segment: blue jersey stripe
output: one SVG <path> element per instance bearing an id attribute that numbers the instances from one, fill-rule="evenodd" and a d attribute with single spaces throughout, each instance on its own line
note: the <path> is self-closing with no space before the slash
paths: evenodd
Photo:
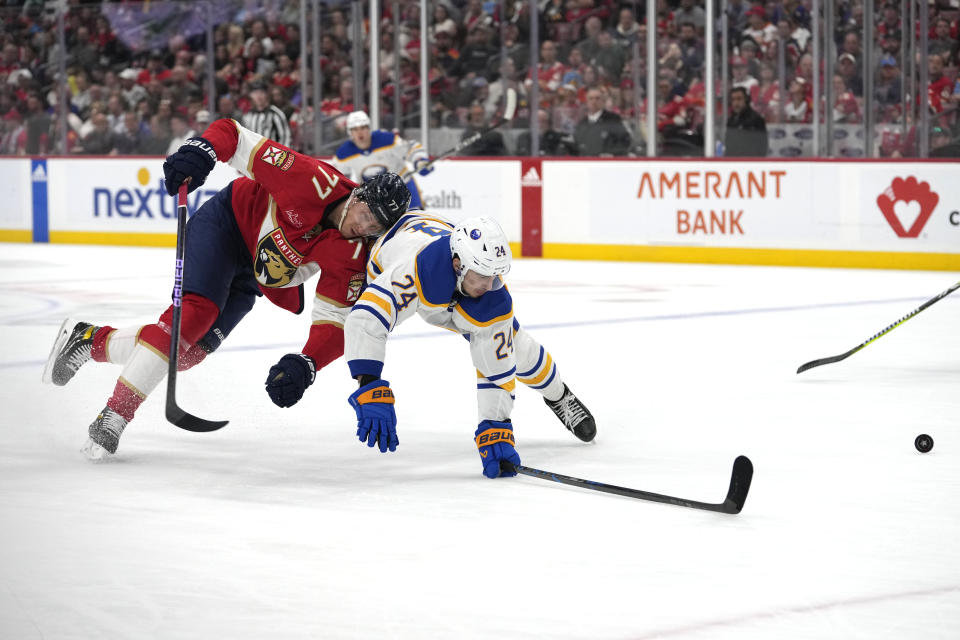
<path id="1" fill-rule="evenodd" d="M 553 380 L 556 375 L 557 371 L 556 366 L 552 366 L 552 371 L 546 382 L 540 385 L 531 387 L 531 388 L 536 389 L 540 389 L 544 388 L 550 384 Z"/>
<path id="2" fill-rule="evenodd" d="M 543 362 L 545 353 L 543 346 L 541 346 L 540 349 L 538 361 L 534 367 L 528 371 L 518 373 L 517 376 L 523 378 L 527 378 L 532 376 L 541 366 Z"/>
<path id="3" fill-rule="evenodd" d="M 391 301 L 395 310 L 399 311 L 396 299 L 392 292 L 384 288 L 374 284 L 369 284 L 368 288 L 379 292 L 383 294 L 388 297 Z"/>
<path id="4" fill-rule="evenodd" d="M 498 380 L 515 374 L 515 367 L 503 373 L 492 376 L 486 376 L 486 380 L 493 381 Z"/>
<path id="5" fill-rule="evenodd" d="M 362 310 L 366 311 L 372 314 L 387 330 L 389 332 L 391 328 L 389 321 L 384 319 L 382 315 L 373 307 L 363 304 L 357 304 L 352 307 L 351 313 L 353 313 Z"/>

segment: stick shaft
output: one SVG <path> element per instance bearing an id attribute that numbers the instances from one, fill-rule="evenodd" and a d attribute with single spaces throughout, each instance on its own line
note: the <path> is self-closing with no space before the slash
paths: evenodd
<path id="1" fill-rule="evenodd" d="M 842 354 L 837 355 L 814 360 L 806 363 L 800 366 L 797 371 L 798 374 L 809 369 L 826 364 L 842 361 L 888 333 L 905 322 L 960 288 L 960 282 L 958 282 L 936 296 L 925 302 L 916 309 L 852 349 Z"/>

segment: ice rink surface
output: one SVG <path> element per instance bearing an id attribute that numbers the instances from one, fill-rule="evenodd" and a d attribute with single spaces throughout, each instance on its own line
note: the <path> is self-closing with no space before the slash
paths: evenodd
<path id="1" fill-rule="evenodd" d="M 514 421 L 523 464 L 573 476 L 709 502 L 723 500 L 735 456 L 746 453 L 756 466 L 752 490 L 741 515 L 715 514 L 602 494 L 526 477 L 486 480 L 471 437 L 476 426 L 475 375 L 463 340 L 411 318 L 390 341 L 384 374 L 397 394 L 400 447 L 385 455 L 356 441 L 354 413 L 345 400 L 355 386 L 342 359 L 324 369 L 298 406 L 279 410 L 262 391 L 267 370 L 282 354 L 300 349 L 310 317 L 287 314 L 262 299 L 218 353 L 179 379 L 179 403 L 190 412 L 231 423 L 214 434 L 178 430 L 163 419 L 164 385 L 141 408 L 111 461 L 93 465 L 79 454 L 89 424 L 106 402 L 120 369 L 90 362 L 64 389 L 40 384 L 42 365 L 64 316 L 120 327 L 154 321 L 170 298 L 173 250 L 4 244 L 0 282 L 0 434 L 0 638 L 21 640 L 75 638 L 323 638 L 846 639 L 960 639 L 960 293 L 946 298 L 845 361 L 796 375 L 800 363 L 850 350 L 958 280 L 958 273 L 572 262 L 518 259 L 509 278 L 517 318 L 551 351 L 566 381 L 597 417 L 596 443 L 583 445 L 564 429 L 535 393 L 519 384 Z M 932 453 L 918 454 L 912 442 L 922 432 L 936 439 Z"/>

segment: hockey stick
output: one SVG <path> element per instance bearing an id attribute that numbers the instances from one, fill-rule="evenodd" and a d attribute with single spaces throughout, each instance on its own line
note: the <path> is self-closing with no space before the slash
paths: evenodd
<path id="1" fill-rule="evenodd" d="M 515 466 L 508 462 L 501 462 L 502 468 L 522 474 L 569 485 L 632 498 L 703 510 L 732 514 L 740 513 L 744 505 L 752 481 L 753 465 L 746 456 L 740 455 L 735 460 L 727 496 L 722 503 L 705 503 L 634 489 L 626 488 L 568 476 L 523 466 Z"/>
<path id="2" fill-rule="evenodd" d="M 483 129 L 460 141 L 458 144 L 444 152 L 432 158 L 428 163 L 421 167 L 418 171 L 422 171 L 430 168 L 438 161 L 446 158 L 459 152 L 468 147 L 487 134 L 513 119 L 516 111 L 517 101 L 517 95 L 515 90 L 511 88 L 507 88 L 505 96 L 505 102 L 504 109 L 500 118 L 493 124 Z"/>
<path id="3" fill-rule="evenodd" d="M 896 322 L 887 327 L 856 347 L 842 354 L 838 355 L 814 360 L 801 365 L 797 370 L 797 374 L 807 370 L 821 365 L 833 363 L 841 361 L 847 358 L 894 329 L 927 308 L 945 297 L 960 288 L 960 281 L 956 284 L 924 303 L 916 309 Z"/>
<path id="4" fill-rule="evenodd" d="M 176 382 L 181 322 L 183 269 L 187 207 L 187 198 L 188 180 L 180 186 L 178 194 L 177 211 L 178 216 L 174 286 L 173 291 L 173 306 L 166 403 L 166 418 L 177 427 L 194 432 L 208 432 L 217 430 L 228 424 L 228 421 L 208 421 L 188 413 L 178 406 L 176 399 Z"/>

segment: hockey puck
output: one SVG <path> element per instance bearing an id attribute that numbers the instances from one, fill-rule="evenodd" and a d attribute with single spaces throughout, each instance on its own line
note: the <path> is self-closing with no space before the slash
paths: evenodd
<path id="1" fill-rule="evenodd" d="M 926 434 L 921 434 L 916 437 L 915 442 L 915 446 L 918 451 L 922 453 L 926 453 L 933 449 L 934 442 L 932 437 Z"/>

